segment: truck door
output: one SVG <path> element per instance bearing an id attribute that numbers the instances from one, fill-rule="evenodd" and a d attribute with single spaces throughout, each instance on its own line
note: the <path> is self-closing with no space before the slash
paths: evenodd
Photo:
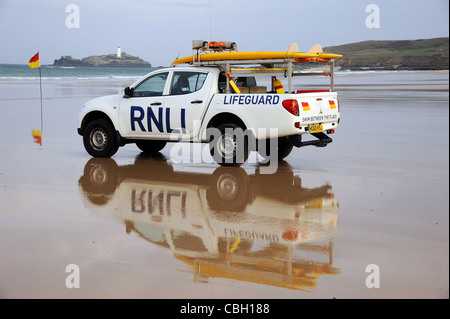
<path id="1" fill-rule="evenodd" d="M 211 87 L 212 75 L 207 72 L 195 71 L 174 71 L 172 76 L 169 94 L 165 99 L 165 107 L 170 109 L 170 129 L 172 134 L 183 134 L 183 137 L 192 137 L 193 134 L 200 129 L 200 123 L 209 101 L 211 94 Z"/>
<path id="2" fill-rule="evenodd" d="M 131 96 L 123 98 L 119 106 L 119 121 L 121 136 L 128 138 L 137 138 L 150 137 L 155 138 L 167 136 L 168 121 L 164 107 L 165 102 L 165 98 L 164 94 L 168 88 L 166 88 L 168 81 L 169 72 L 163 72 L 151 75 L 139 83 L 132 89 Z"/>

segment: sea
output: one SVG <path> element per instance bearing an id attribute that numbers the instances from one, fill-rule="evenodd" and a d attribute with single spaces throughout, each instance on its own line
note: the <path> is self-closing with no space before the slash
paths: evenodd
<path id="1" fill-rule="evenodd" d="M 39 68 L 32 69 L 26 64 L 0 64 L 0 82 L 32 82 L 39 81 L 40 77 L 43 82 L 64 81 L 77 82 L 96 81 L 129 81 L 138 80 L 147 74 L 162 67 L 140 68 L 126 68 L 104 67 L 62 67 L 58 66 L 44 65 Z M 361 71 L 337 70 L 334 75 L 341 77 L 349 75 L 379 74 L 402 73 L 411 73 L 407 71 L 371 71 L 373 70 Z"/>
<path id="2" fill-rule="evenodd" d="M 143 76 L 159 68 L 154 67 L 150 68 L 124 68 L 102 67 L 64 67 L 45 65 L 38 68 L 31 69 L 27 64 L 0 64 L 0 82 L 32 82 L 39 81 L 40 77 L 43 82 L 56 81 L 84 82 L 89 81 L 118 81 L 129 80 L 131 81 L 140 79 Z"/>
<path id="3" fill-rule="evenodd" d="M 131 85 L 147 74 L 163 67 L 139 68 L 89 67 L 65 67 L 46 65 L 32 69 L 26 64 L 0 64 L 0 83 L 8 84 L 19 83 L 27 84 L 36 83 L 49 84 L 106 83 L 115 84 L 119 87 Z M 361 98 L 367 98 L 368 92 L 380 89 L 388 85 L 391 90 L 397 88 L 400 95 L 406 94 L 407 91 L 418 89 L 428 90 L 433 93 L 437 91 L 448 93 L 449 77 L 448 70 L 440 72 L 432 71 L 412 71 L 380 70 L 376 71 L 370 70 L 355 71 L 345 70 L 335 70 L 335 89 L 343 94 L 340 96 L 345 98 L 346 91 L 350 92 L 353 99 L 358 92 L 362 94 Z M 314 76 L 312 77 L 294 77 L 293 89 L 313 89 L 330 88 L 330 76 Z M 264 77 L 257 77 L 257 85 L 271 86 L 270 78 Z M 283 77 L 282 82 L 287 80 Z"/>

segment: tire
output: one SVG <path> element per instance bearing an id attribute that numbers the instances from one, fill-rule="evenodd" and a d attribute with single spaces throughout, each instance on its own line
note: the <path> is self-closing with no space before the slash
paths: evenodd
<path id="1" fill-rule="evenodd" d="M 84 174 L 80 178 L 78 183 L 82 190 L 84 197 L 91 203 L 100 206 L 107 204 L 112 198 L 119 183 L 117 179 L 118 171 L 118 166 L 114 160 L 109 158 L 91 158 L 86 164 L 84 168 Z"/>
<path id="2" fill-rule="evenodd" d="M 219 167 L 214 172 L 211 177 L 209 186 L 206 192 L 206 197 L 209 208 L 216 212 L 243 212 L 250 201 L 251 186 L 249 177 L 243 168 L 225 167 Z"/>
<path id="3" fill-rule="evenodd" d="M 278 138 L 278 146 L 276 150 L 277 154 L 277 158 L 280 160 L 286 158 L 291 152 L 293 148 L 293 145 L 289 142 L 287 138 L 281 137 L 282 138 Z M 267 159 L 270 159 L 270 148 L 270 144 L 272 141 L 271 139 L 267 139 L 266 142 L 266 148 L 265 150 L 266 154 L 264 154 L 261 150 L 260 155 Z"/>
<path id="4" fill-rule="evenodd" d="M 247 159 L 249 154 L 247 137 L 246 137 L 242 128 L 234 124 L 223 124 L 209 132 L 210 139 L 209 146 L 211 155 L 216 162 L 217 163 L 222 166 L 238 166 L 244 163 Z"/>
<path id="5" fill-rule="evenodd" d="M 99 120 L 94 120 L 88 123 L 84 131 L 83 138 L 84 147 L 89 154 L 94 157 L 108 158 L 112 156 L 117 152 L 118 148 L 115 136 L 115 132 L 111 124 L 106 121 L 102 119 L 97 119 Z"/>
<path id="6" fill-rule="evenodd" d="M 166 145 L 167 143 L 166 141 L 152 140 L 150 141 L 142 141 L 136 142 L 136 145 L 142 152 L 147 153 L 157 153 L 161 151 Z"/>
<path id="7" fill-rule="evenodd" d="M 293 148 L 293 145 L 289 142 L 287 138 L 279 138 L 278 143 L 278 159 L 283 159 L 287 157 L 291 152 Z"/>

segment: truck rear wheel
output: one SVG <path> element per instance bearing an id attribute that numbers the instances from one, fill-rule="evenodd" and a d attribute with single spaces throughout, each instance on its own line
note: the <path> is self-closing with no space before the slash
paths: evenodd
<path id="1" fill-rule="evenodd" d="M 287 138 L 279 138 L 278 141 L 278 159 L 283 159 L 288 156 L 291 152 L 293 148 L 293 145 L 289 142 Z"/>
<path id="2" fill-rule="evenodd" d="M 242 128 L 235 124 L 224 124 L 210 131 L 210 152 L 213 158 L 219 165 L 226 166 L 238 166 L 244 163 L 247 159 L 249 154 L 247 137 L 246 137 Z"/>
<path id="3" fill-rule="evenodd" d="M 276 149 L 277 155 L 276 155 L 279 160 L 286 158 L 291 152 L 293 148 L 293 145 L 289 142 L 287 138 L 283 137 L 279 138 L 278 139 L 278 146 Z M 261 156 L 262 156 L 269 159 L 271 155 L 271 144 L 274 140 L 268 139 L 266 141 L 266 146 L 265 153 L 261 151 L 259 152 Z"/>
<path id="4" fill-rule="evenodd" d="M 83 143 L 86 150 L 91 156 L 95 157 L 99 157 L 108 158 L 112 156 L 117 152 L 118 148 L 115 138 L 114 130 L 111 125 L 107 121 L 100 119 L 89 122 L 86 126 L 83 136 Z"/>
<path id="5" fill-rule="evenodd" d="M 215 211 L 223 211 L 224 209 L 229 212 L 243 212 L 250 201 L 251 196 L 250 195 L 251 186 L 249 177 L 243 168 L 223 167 L 218 167 L 213 173 L 210 180 L 210 184 L 206 192 L 206 197 L 209 208 Z"/>

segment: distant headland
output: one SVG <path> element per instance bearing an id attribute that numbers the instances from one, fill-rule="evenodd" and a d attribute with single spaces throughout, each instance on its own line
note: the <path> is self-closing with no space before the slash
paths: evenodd
<path id="1" fill-rule="evenodd" d="M 447 37 L 429 39 L 386 41 L 366 41 L 337 46 L 332 46 L 322 49 L 326 52 L 341 53 L 344 57 L 336 60 L 336 66 L 342 69 L 355 70 L 449 70 L 449 38 Z"/>
<path id="2" fill-rule="evenodd" d="M 59 59 L 54 60 L 53 66 L 76 67 L 114 67 L 137 68 L 150 68 L 151 64 L 136 56 L 131 55 L 124 52 L 122 53 L 119 45 L 116 54 L 112 54 L 96 56 L 91 56 L 81 59 L 72 58 L 71 56 L 63 56 Z"/>

